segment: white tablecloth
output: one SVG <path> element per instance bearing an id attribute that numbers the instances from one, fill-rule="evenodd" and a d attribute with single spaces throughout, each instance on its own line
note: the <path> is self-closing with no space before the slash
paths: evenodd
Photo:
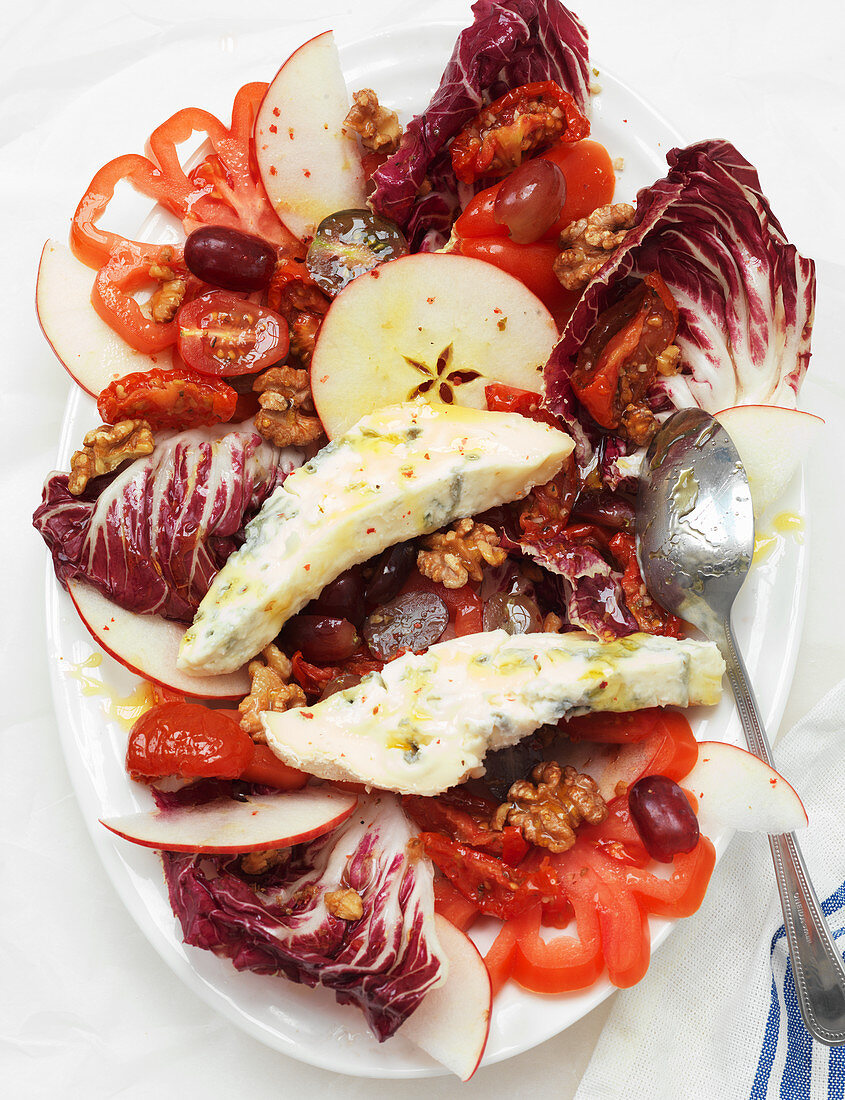
<path id="1" fill-rule="evenodd" d="M 310 35 L 333 24 L 362 34 L 421 15 L 431 19 L 468 17 L 467 0 L 432 0 L 425 6 L 395 0 L 221 3 L 35 0 L 0 17 L 0 195 L 4 209 L 3 319 L 4 383 L 2 585 L 2 848 L 0 1073 L 4 1094 L 16 1097 L 273 1097 L 318 1093 L 327 1097 L 462 1095 L 526 1095 L 552 1088 L 561 1100 L 574 1092 L 602 1026 L 606 1005 L 537 1050 L 480 1072 L 467 1087 L 445 1079 L 399 1083 L 341 1078 L 273 1054 L 214 1014 L 170 973 L 121 906 L 90 845 L 60 753 L 44 652 L 44 550 L 29 524 L 44 475 L 52 468 L 69 383 L 39 333 L 33 309 L 34 274 L 44 239 L 65 236 L 76 201 L 96 168 L 116 154 L 140 149 L 152 125 L 187 103 L 226 110 L 215 88 L 243 34 L 257 32 L 277 38 L 279 61 Z M 807 475 L 812 527 L 812 573 L 805 631 L 784 724 L 792 724 L 841 677 L 845 662 L 845 602 L 841 577 L 845 526 L 837 477 L 845 428 L 845 383 L 841 369 L 845 308 L 840 192 L 845 174 L 845 82 L 841 62 L 845 23 L 837 0 L 682 3 L 585 0 L 576 8 L 590 30 L 594 62 L 611 70 L 660 110 L 689 140 L 724 135 L 755 163 L 775 211 L 801 251 L 820 260 L 817 347 L 801 402 L 829 422 Z M 201 84 L 179 71 L 179 48 L 200 35 L 212 35 L 208 71 Z M 125 96 L 102 95 L 120 73 Z"/>

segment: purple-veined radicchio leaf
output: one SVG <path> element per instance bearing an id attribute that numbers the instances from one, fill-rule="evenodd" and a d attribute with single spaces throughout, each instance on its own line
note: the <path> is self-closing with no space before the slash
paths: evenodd
<path id="1" fill-rule="evenodd" d="M 69 493 L 67 474 L 53 473 L 46 480 L 41 504 L 34 514 L 33 523 L 51 550 L 56 576 L 63 584 L 74 578 L 84 579 L 123 608 L 189 622 L 218 570 L 238 544 L 237 538 L 246 521 L 257 511 L 268 496 L 301 461 L 300 453 L 291 449 L 282 450 L 267 442 L 249 424 L 239 427 L 226 426 L 182 432 L 157 443 L 151 455 L 136 460 L 111 477 L 94 479 L 80 497 Z"/>
<path id="2" fill-rule="evenodd" d="M 513 88 L 529 82 L 553 80 L 572 95 L 578 107 L 586 114 L 589 102 L 589 74 L 587 32 L 577 18 L 557 0 L 479 0 L 473 5 L 474 23 L 461 32 L 440 83 L 425 111 L 413 119 L 404 131 L 399 148 L 373 175 L 375 189 L 370 201 L 375 211 L 396 221 L 404 229 L 414 248 L 437 248 L 446 242 L 459 205 L 458 185 L 452 170 L 448 144 L 475 116 L 482 107 Z M 418 195 L 426 180 L 431 188 L 422 196 Z"/>
<path id="3" fill-rule="evenodd" d="M 162 853 L 171 904 L 182 926 L 185 942 L 230 958 L 237 969 L 284 976 L 295 982 L 332 989 L 339 1003 L 359 1006 L 380 1042 L 390 1037 L 417 1007 L 427 992 L 446 979 L 445 959 L 434 932 L 432 868 L 426 859 L 410 859 L 406 849 L 413 833 L 394 795 L 382 793 L 361 799 L 355 813 L 335 831 L 308 844 L 291 849 L 288 859 L 262 876 L 247 877 L 233 858 Z M 325 895 L 341 888 L 355 889 L 363 902 L 363 917 L 347 921 L 332 914 L 326 906 Z"/>
<path id="4" fill-rule="evenodd" d="M 789 244 L 762 191 L 756 170 L 726 141 L 706 141 L 668 153 L 668 176 L 638 193 L 635 226 L 585 289 L 546 367 L 547 405 L 574 428 L 582 462 L 595 442 L 587 417 L 574 400 L 569 379 L 580 349 L 602 312 L 621 298 L 634 285 L 633 281 L 657 269 L 678 304 L 680 316 L 676 342 L 681 350 L 681 374 L 656 380 L 647 399 L 656 414 L 695 404 L 712 413 L 737 404 L 767 403 L 793 407 L 808 363 L 815 294 L 814 265 Z M 610 484 L 619 483 L 636 464 L 634 455 L 618 470 L 620 454 L 612 455 L 608 471 Z"/>
<path id="5" fill-rule="evenodd" d="M 571 627 L 584 630 L 603 641 L 608 641 L 637 632 L 640 628 L 627 606 L 621 584 L 621 573 L 615 570 L 595 547 L 582 543 L 571 543 L 561 539 L 552 538 L 534 541 L 524 540 L 519 544 L 523 552 L 550 574 L 559 578 L 561 583 L 561 604 Z"/>

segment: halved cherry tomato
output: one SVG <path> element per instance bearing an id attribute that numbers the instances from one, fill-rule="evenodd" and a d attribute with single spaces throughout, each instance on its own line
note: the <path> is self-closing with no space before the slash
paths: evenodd
<path id="1" fill-rule="evenodd" d="M 123 419 L 146 419 L 153 430 L 182 430 L 229 421 L 235 410 L 238 396 L 235 390 L 220 380 L 212 379 L 187 369 L 162 370 L 154 367 L 151 371 L 134 373 L 117 380 L 101 391 L 97 403 L 98 411 L 105 423 L 115 423 Z"/>
<path id="2" fill-rule="evenodd" d="M 566 197 L 559 218 L 544 234 L 546 240 L 557 241 L 562 229 L 574 221 L 587 216 L 595 209 L 612 201 L 615 187 L 615 177 L 610 156 L 604 146 L 595 141 L 585 140 L 573 144 L 557 143 L 540 155 L 540 159 L 550 160 L 560 168 L 566 181 Z M 508 228 L 494 219 L 494 208 L 496 196 L 501 186 L 500 182 L 474 195 L 455 223 L 454 229 L 457 236 L 462 239 L 473 237 L 508 237 Z"/>
<path id="3" fill-rule="evenodd" d="M 494 382 L 485 386 L 485 394 L 488 410 L 517 413 L 540 423 L 544 423 L 556 428 L 561 429 L 561 421 L 550 412 L 541 407 L 542 395 L 536 392 L 525 390 L 502 383 Z"/>
<path id="4" fill-rule="evenodd" d="M 254 746 L 252 740 L 229 715 L 194 703 L 173 702 L 154 705 L 135 722 L 130 732 L 126 756 L 126 770 L 134 778 L 160 778 L 166 776 L 178 776 L 184 778 L 239 778 L 252 759 Z"/>
<path id="5" fill-rule="evenodd" d="M 556 141 L 575 142 L 589 135 L 590 123 L 578 108 L 572 96 L 553 81 L 528 83 L 512 89 L 486 107 L 454 138 L 450 150 L 453 169 L 458 180 L 469 185 L 484 176 L 503 176 L 519 165 L 532 154 Z"/>
<path id="6" fill-rule="evenodd" d="M 178 349 L 187 366 L 205 375 L 232 376 L 255 373 L 284 360 L 288 352 L 289 332 L 286 320 L 271 310 L 226 291 L 215 291 L 201 296 L 182 306 L 175 317 L 178 328 Z"/>

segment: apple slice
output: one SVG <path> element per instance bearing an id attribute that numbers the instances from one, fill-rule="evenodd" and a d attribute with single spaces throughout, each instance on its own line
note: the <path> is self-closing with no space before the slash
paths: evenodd
<path id="1" fill-rule="evenodd" d="M 437 938 L 448 960 L 449 968 L 446 983 L 430 991 L 416 1010 L 401 1027 L 401 1033 L 464 1081 L 472 1077 L 482 1058 L 488 1037 L 492 1002 L 492 989 L 489 974 L 482 958 L 472 941 L 441 915 L 435 913 L 435 927 Z"/>
<path id="2" fill-rule="evenodd" d="M 693 793 L 698 802 L 697 814 L 701 831 L 705 836 L 726 828 L 742 831 L 776 834 L 790 832 L 806 826 L 808 818 L 801 799 L 786 779 L 753 754 L 731 744 L 715 741 L 704 741 L 699 744 L 698 760 L 694 768 L 681 782 L 681 786 Z"/>
<path id="3" fill-rule="evenodd" d="M 62 365 L 85 391 L 95 397 L 111 382 L 132 372 L 144 372 L 156 367 L 170 367 L 170 354 L 147 355 L 132 349 L 97 315 L 91 303 L 91 294 L 94 272 L 76 259 L 67 247 L 54 240 L 48 240 L 43 248 L 38 271 L 36 291 L 36 308 L 42 331 Z"/>
<path id="4" fill-rule="evenodd" d="M 221 676 L 194 676 L 177 669 L 176 660 L 186 627 L 155 615 L 133 612 L 120 607 L 93 587 L 77 580 L 68 582 L 68 591 L 80 618 L 96 641 L 107 653 L 134 673 L 164 686 L 191 696 L 224 699 L 239 699 L 250 692 L 250 678 L 245 668 Z"/>
<path id="5" fill-rule="evenodd" d="M 820 417 L 800 411 L 769 405 L 745 405 L 730 408 L 717 413 L 716 417 L 727 431 L 735 445 L 748 475 L 755 515 L 758 519 L 783 494 L 804 456 L 809 450 L 824 423 Z"/>
<path id="6" fill-rule="evenodd" d="M 323 218 L 339 210 L 365 207 L 366 197 L 360 151 L 355 137 L 343 131 L 343 123 L 349 108 L 349 99 L 332 31 L 327 31 L 306 42 L 285 62 L 270 85 L 259 109 L 255 127 L 255 144 L 259 171 L 267 194 L 283 224 L 298 238 L 312 237 Z"/>
<path id="7" fill-rule="evenodd" d="M 287 847 L 312 840 L 334 829 L 350 816 L 357 803 L 357 794 L 321 787 L 309 787 L 298 791 L 246 796 L 243 801 L 226 798 L 199 805 L 100 819 L 105 827 L 132 843 L 161 850 L 213 854 L 229 854 Z"/>
<path id="8" fill-rule="evenodd" d="M 321 326 L 311 365 L 311 385 L 316 408 L 331 440 L 340 436 L 364 415 L 385 405 L 409 401 L 419 395 L 430 401 L 486 409 L 485 386 L 494 381 L 533 391 L 543 390 L 542 370 L 558 336 L 554 319 L 542 303 L 517 279 L 484 261 L 447 253 L 419 253 L 390 261 L 352 281 L 334 300 Z"/>

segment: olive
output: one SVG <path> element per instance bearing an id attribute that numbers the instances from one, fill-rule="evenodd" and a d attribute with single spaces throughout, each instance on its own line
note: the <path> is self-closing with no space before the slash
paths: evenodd
<path id="1" fill-rule="evenodd" d="M 262 289 L 268 285 L 276 265 L 276 249 L 262 238 L 225 226 L 209 225 L 199 227 L 188 236 L 184 249 L 185 263 L 189 270 L 202 281 L 232 291 L 250 291 Z"/>
<path id="2" fill-rule="evenodd" d="M 331 297 L 336 296 L 351 280 L 384 262 L 408 254 L 409 248 L 403 233 L 395 223 L 366 209 L 354 209 L 335 212 L 322 220 L 306 255 L 306 264 L 313 279 L 323 291 Z"/>

